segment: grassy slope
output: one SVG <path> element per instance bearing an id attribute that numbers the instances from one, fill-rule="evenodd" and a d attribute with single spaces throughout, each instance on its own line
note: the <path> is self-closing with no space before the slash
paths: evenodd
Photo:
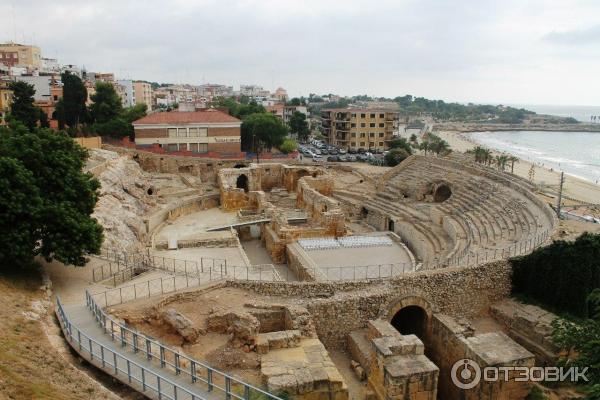
<path id="1" fill-rule="evenodd" d="M 32 271 L 27 274 L 9 275 L 0 275 L 0 399 L 88 399 L 117 398 L 103 391 L 89 378 L 75 368 L 51 346 L 40 321 L 29 320 L 23 316 L 23 312 L 30 311 L 32 302 L 46 299 L 45 292 L 39 289 L 42 283 L 38 272 Z"/>

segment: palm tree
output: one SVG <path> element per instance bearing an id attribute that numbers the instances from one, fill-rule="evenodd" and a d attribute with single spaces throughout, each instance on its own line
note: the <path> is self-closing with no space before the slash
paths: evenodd
<path id="1" fill-rule="evenodd" d="M 508 156 L 503 154 L 501 155 L 497 155 L 495 158 L 495 162 L 499 171 L 504 171 L 507 163 L 508 161 Z"/>
<path id="2" fill-rule="evenodd" d="M 508 157 L 508 162 L 512 163 L 511 164 L 511 174 L 514 174 L 514 166 L 519 160 L 519 158 L 515 156 L 512 155 Z"/>

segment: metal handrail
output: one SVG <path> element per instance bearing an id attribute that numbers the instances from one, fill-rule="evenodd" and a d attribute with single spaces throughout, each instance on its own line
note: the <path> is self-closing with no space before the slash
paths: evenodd
<path id="1" fill-rule="evenodd" d="M 179 396 L 183 394 L 191 397 L 191 400 L 205 400 L 203 395 L 190 391 L 177 383 L 167 378 L 162 377 L 122 354 L 115 351 L 103 345 L 83 332 L 75 325 L 70 321 L 64 310 L 58 294 L 56 298 L 57 310 L 57 314 L 63 333 L 74 349 L 78 350 L 79 354 L 85 357 L 84 352 L 88 353 L 90 362 L 101 365 L 102 369 L 111 371 L 109 372 L 118 378 L 120 373 L 125 374 L 127 378 L 127 382 L 130 386 L 139 391 L 139 390 L 132 385 L 136 384 L 141 387 L 142 394 L 149 389 L 157 394 L 159 399 L 177 400 Z M 132 372 L 136 367 L 141 373 L 141 379 L 136 377 Z M 121 359 L 126 366 L 126 369 L 119 368 L 119 362 Z M 156 381 L 156 386 L 151 384 L 149 377 L 154 377 Z M 94 345 L 98 348 L 101 354 L 94 352 Z"/>
<path id="2" fill-rule="evenodd" d="M 122 347 L 130 346 L 135 353 L 139 351 L 145 352 L 146 358 L 150 361 L 158 361 L 161 368 L 168 367 L 178 375 L 183 373 L 189 376 L 192 382 L 200 381 L 208 385 L 209 392 L 215 387 L 225 392 L 226 399 L 236 398 L 240 400 L 248 400 L 252 390 L 273 400 L 283 400 L 274 395 L 223 372 L 213 368 L 206 364 L 190 357 L 143 334 L 136 330 L 130 329 L 104 312 L 90 293 L 86 289 L 86 306 L 93 314 L 95 319 L 106 333 L 110 332 L 111 340 L 118 339 Z M 241 385 L 243 389 L 243 395 L 241 396 L 231 390 L 233 384 Z M 198 374 L 199 370 L 206 370 L 206 378 Z M 222 378 L 224 387 L 218 385 L 216 378 Z M 187 361 L 189 367 L 182 366 L 182 360 Z M 171 353 L 173 362 L 168 360 Z M 158 350 L 158 356 L 153 350 Z"/>

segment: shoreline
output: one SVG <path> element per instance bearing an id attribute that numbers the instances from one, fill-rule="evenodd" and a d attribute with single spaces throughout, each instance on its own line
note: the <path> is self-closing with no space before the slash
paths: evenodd
<path id="1" fill-rule="evenodd" d="M 565 173 L 565 181 L 563 187 L 563 195 L 567 197 L 579 200 L 586 203 L 599 203 L 600 195 L 600 186 L 590 181 Z M 543 184 L 547 187 L 557 190 L 560 182 L 560 172 L 531 162 L 520 157 L 519 160 L 514 166 L 514 174 L 523 178 L 529 179 L 529 172 L 533 164 L 535 173 L 533 182 L 539 185 Z M 485 146 L 470 138 L 466 137 L 467 131 L 451 130 L 441 130 L 436 132 L 441 138 L 447 141 L 453 151 L 465 152 L 477 146 Z M 490 148 L 493 154 L 501 154 L 501 152 Z M 510 164 L 506 170 L 510 173 Z"/>

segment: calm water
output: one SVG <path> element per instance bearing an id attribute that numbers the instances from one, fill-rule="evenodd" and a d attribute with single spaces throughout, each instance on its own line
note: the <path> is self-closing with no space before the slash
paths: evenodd
<path id="1" fill-rule="evenodd" d="M 559 171 L 600 184 L 600 133 L 590 132 L 558 132 L 536 131 L 507 131 L 505 132 L 474 132 L 469 134 L 472 139 L 486 147 L 513 154 L 518 157 Z"/>
<path id="2" fill-rule="evenodd" d="M 525 108 L 540 114 L 554 115 L 562 117 L 571 117 L 583 122 L 592 122 L 590 118 L 592 116 L 600 116 L 600 106 L 566 106 L 544 105 L 518 104 L 513 106 Z M 600 123 L 600 118 L 597 119 L 598 123 Z"/>

